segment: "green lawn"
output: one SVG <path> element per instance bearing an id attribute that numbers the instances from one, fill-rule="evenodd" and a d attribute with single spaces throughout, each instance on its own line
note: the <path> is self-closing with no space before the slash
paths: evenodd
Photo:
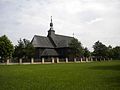
<path id="1" fill-rule="evenodd" d="M 57 64 L 47 64 L 41 65 L 43 64 L 35 65 L 0 65 L 0 90 L 120 90 L 120 61 L 107 61 L 103 62 L 97 62 L 81 63 Z"/>

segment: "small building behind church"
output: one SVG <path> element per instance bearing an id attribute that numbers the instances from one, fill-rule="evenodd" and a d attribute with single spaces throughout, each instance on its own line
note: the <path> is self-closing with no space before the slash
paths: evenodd
<path id="1" fill-rule="evenodd" d="M 32 42 L 32 44 L 35 48 L 35 59 L 41 59 L 42 57 L 46 58 L 55 57 L 64 58 L 68 57 L 68 52 L 69 54 L 70 50 L 69 44 L 73 38 L 73 37 L 66 36 L 62 35 L 55 34 L 55 30 L 53 28 L 52 18 L 51 16 L 50 29 L 48 30 L 48 34 L 47 36 L 43 36 L 35 35 L 34 36 L 31 42 Z"/>

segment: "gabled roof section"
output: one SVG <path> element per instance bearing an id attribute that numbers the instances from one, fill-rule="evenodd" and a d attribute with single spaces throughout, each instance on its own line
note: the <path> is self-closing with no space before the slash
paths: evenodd
<path id="1" fill-rule="evenodd" d="M 50 41 L 48 37 L 41 36 L 35 35 L 32 40 L 32 43 L 34 47 L 38 47 L 49 48 L 54 48 L 54 47 Z"/>
<path id="2" fill-rule="evenodd" d="M 45 49 L 42 54 L 42 56 L 58 56 L 58 54 L 56 50 L 54 49 Z"/>
<path id="3" fill-rule="evenodd" d="M 55 34 L 55 36 L 50 38 L 54 39 L 53 40 L 56 46 L 56 47 L 60 48 L 61 47 L 69 47 L 69 44 L 73 38 L 73 37 L 66 36 L 62 35 Z"/>

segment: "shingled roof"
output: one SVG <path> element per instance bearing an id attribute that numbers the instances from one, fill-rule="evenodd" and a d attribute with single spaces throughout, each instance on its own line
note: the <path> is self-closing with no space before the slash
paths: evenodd
<path id="1" fill-rule="evenodd" d="M 58 56 L 58 54 L 56 50 L 54 49 L 45 49 L 42 54 L 41 56 Z"/>
<path id="2" fill-rule="evenodd" d="M 38 47 L 49 48 L 54 48 L 54 47 L 48 37 L 41 36 L 35 35 L 32 40 L 32 43 L 34 47 Z"/>
<path id="3" fill-rule="evenodd" d="M 51 37 L 54 42 L 56 46 L 57 47 L 59 48 L 64 47 L 69 47 L 69 44 L 73 38 L 74 37 L 65 36 L 56 34 L 52 37 Z"/>
<path id="4" fill-rule="evenodd" d="M 72 37 L 66 36 L 55 34 L 54 36 L 48 37 L 50 36 L 47 37 L 35 35 L 33 38 L 32 43 L 34 47 L 42 47 L 40 48 L 44 47 L 42 48 L 56 48 L 69 47 L 69 45 L 70 41 L 74 38 Z M 51 42 L 50 38 L 51 38 L 53 42 L 52 42 Z M 55 47 L 54 47 L 53 43 L 55 44 Z"/>
<path id="5" fill-rule="evenodd" d="M 32 43 L 34 47 L 47 48 L 58 48 L 69 47 L 69 45 L 70 41 L 74 38 L 72 37 L 61 35 L 55 34 L 55 31 L 53 29 L 52 16 L 51 19 L 50 28 L 48 32 L 48 36 L 47 37 L 39 36 L 35 35 L 33 38 Z"/>

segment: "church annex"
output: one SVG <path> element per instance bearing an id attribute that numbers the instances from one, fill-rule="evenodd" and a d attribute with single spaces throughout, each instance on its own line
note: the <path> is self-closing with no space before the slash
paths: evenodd
<path id="1" fill-rule="evenodd" d="M 66 36 L 62 35 L 55 34 L 55 30 L 53 28 L 52 18 L 51 16 L 50 29 L 49 28 L 48 33 L 47 37 L 35 35 L 32 40 L 32 43 L 35 48 L 35 58 L 37 59 L 41 59 L 43 56 L 44 58 L 55 57 L 64 58 L 68 56 L 68 54 L 70 51 L 69 43 L 70 43 L 73 38 L 73 37 Z"/>

